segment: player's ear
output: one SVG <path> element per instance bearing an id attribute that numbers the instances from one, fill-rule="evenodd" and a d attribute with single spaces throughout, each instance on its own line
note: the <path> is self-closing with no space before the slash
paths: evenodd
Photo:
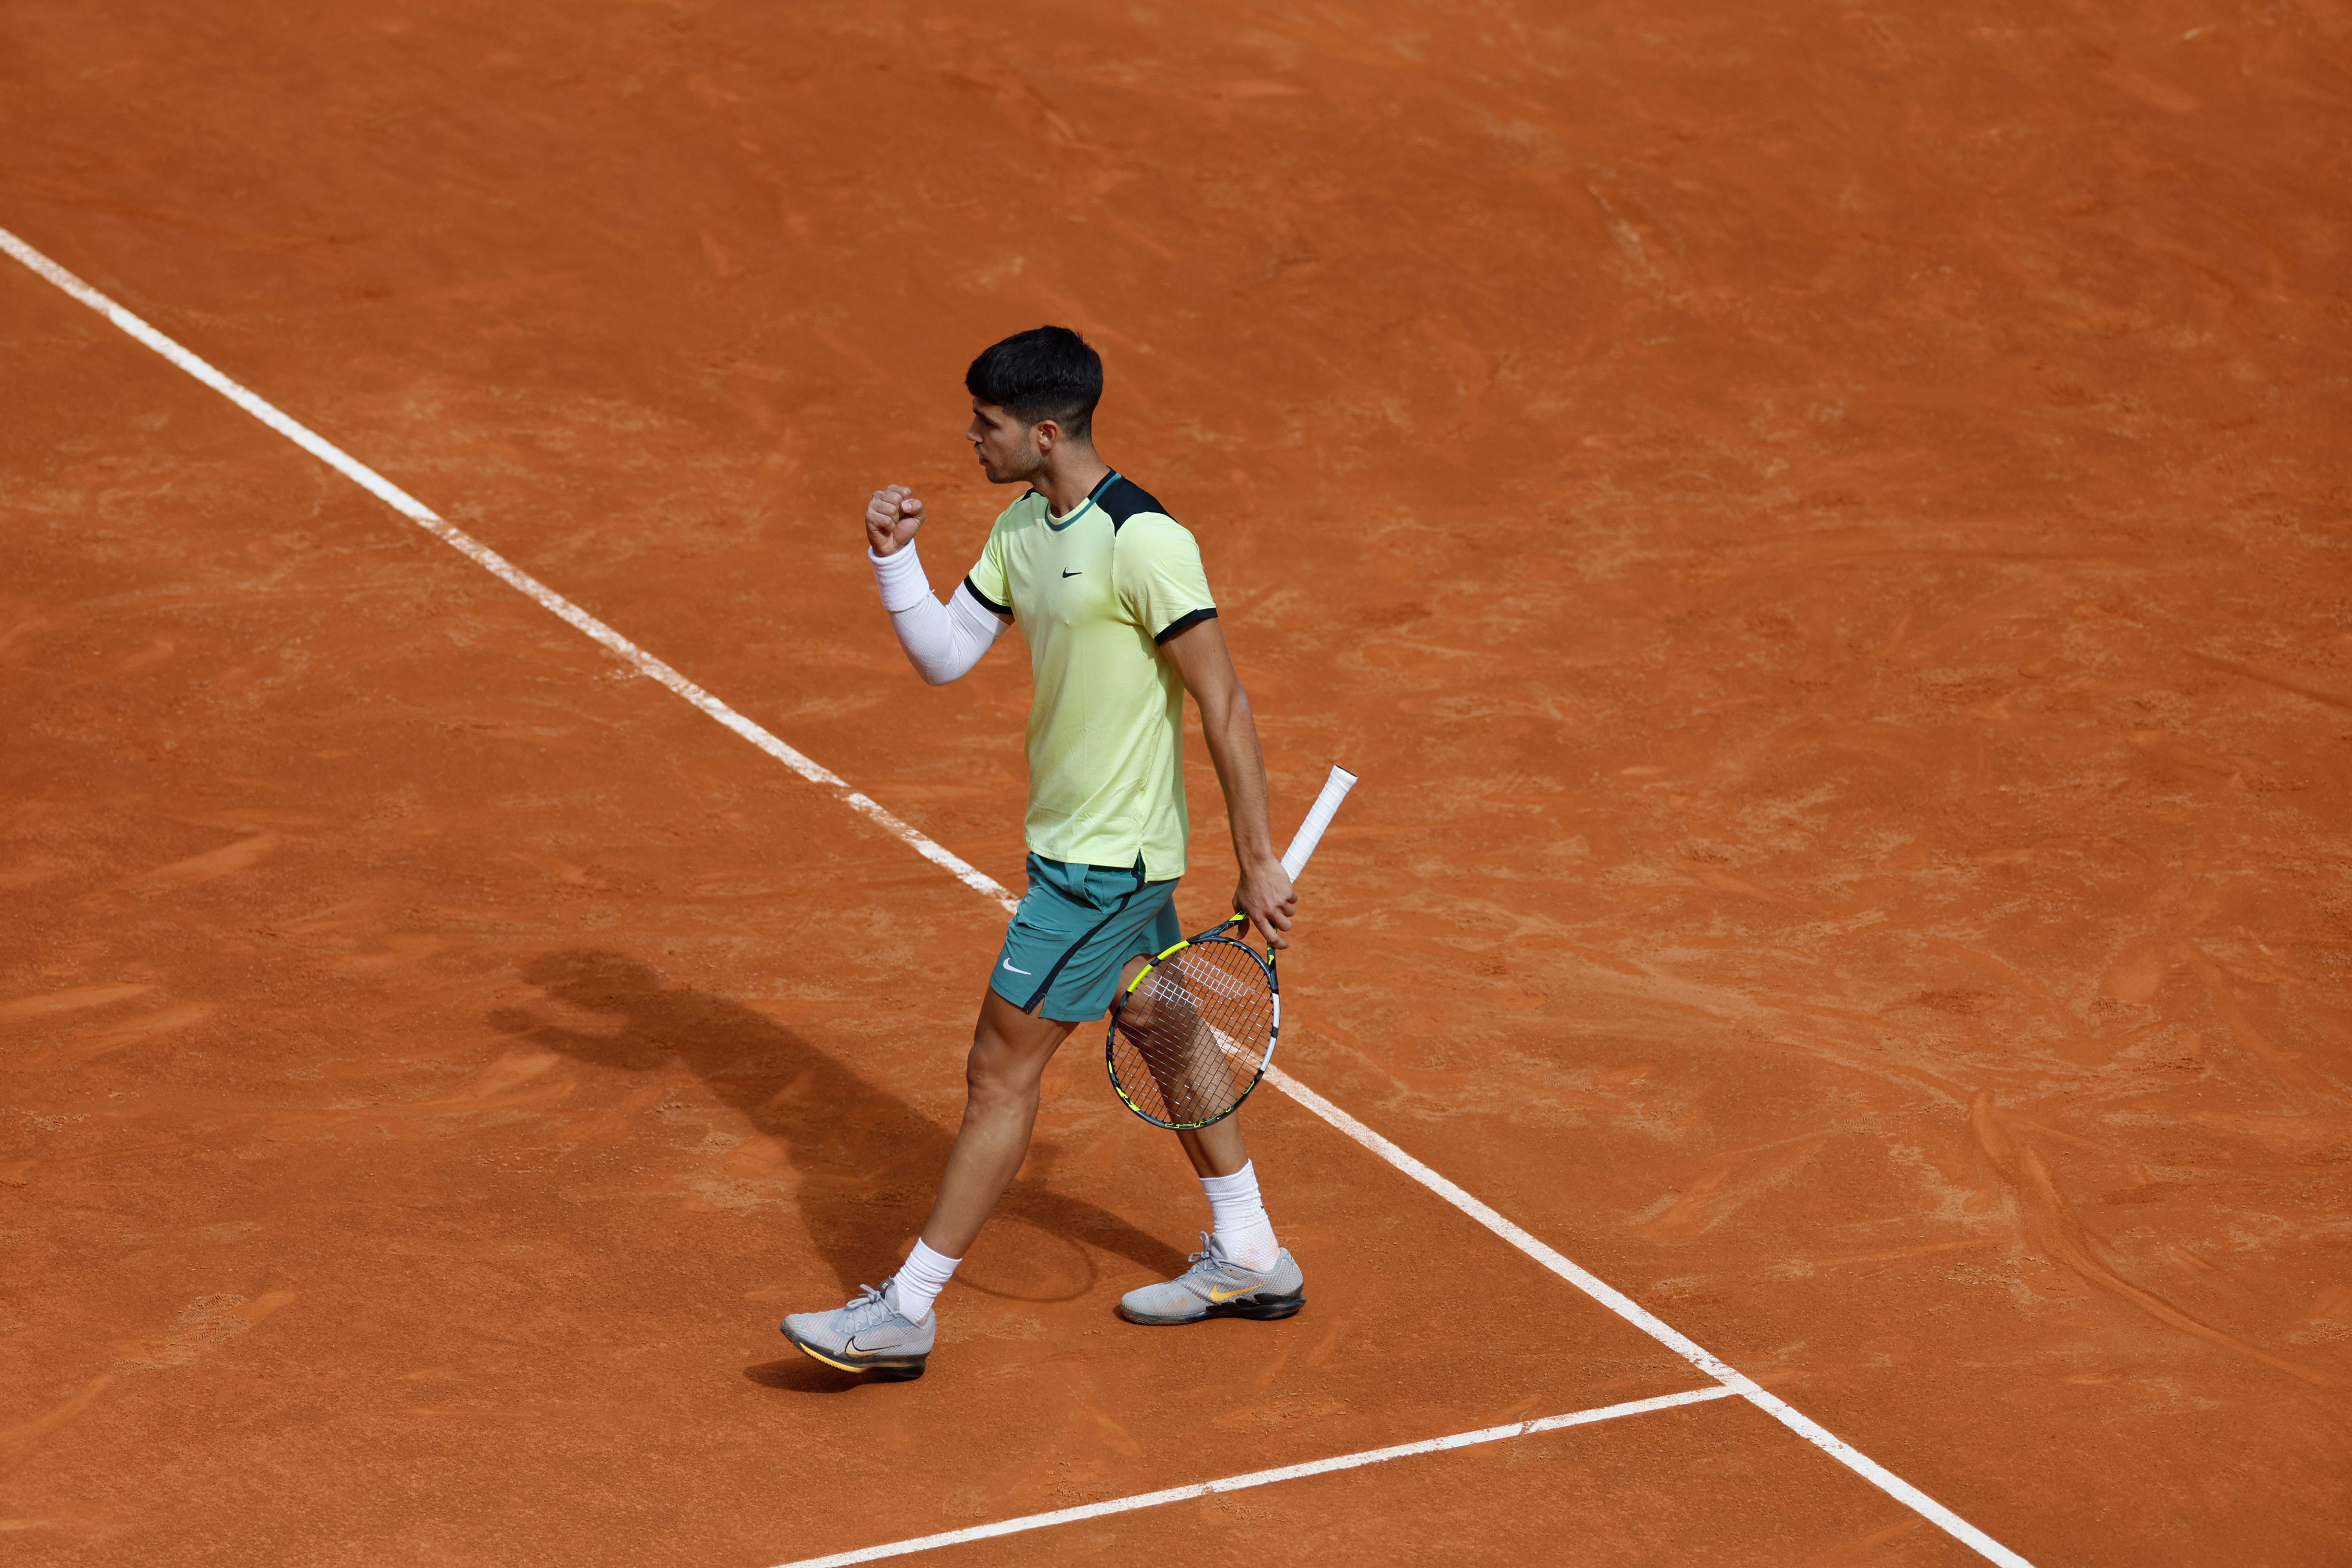
<path id="1" fill-rule="evenodd" d="M 1047 419 L 1038 422 L 1032 429 L 1032 440 L 1041 456 L 1048 455 L 1062 437 L 1062 430 L 1057 421 Z"/>

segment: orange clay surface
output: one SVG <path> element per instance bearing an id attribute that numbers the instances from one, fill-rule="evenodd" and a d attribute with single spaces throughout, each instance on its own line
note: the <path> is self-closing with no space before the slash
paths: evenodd
<path id="1" fill-rule="evenodd" d="M 1260 716 L 1285 832 L 1335 759 L 1365 778 L 1307 879 L 1282 1059 L 1292 1071 L 2038 1564 L 2344 1563 L 2352 1534 L 2352 8 L 2341 0 L 2227 6 L 1159 3 L 215 5 L 17 0 L 0 17 L 0 220 L 996 877 L 1018 887 L 1026 661 L 1005 647 L 960 686 L 923 688 L 877 611 L 856 520 L 875 484 L 919 484 L 935 580 L 961 574 L 999 504 L 961 447 L 962 365 L 987 341 L 1049 319 L 1089 331 L 1109 361 L 1101 448 L 1198 532 Z M 1297 1320 L 1145 1331 L 1111 1315 L 1119 1292 L 1179 1267 L 1206 1214 L 1174 1143 L 1117 1107 L 1089 1029 L 1057 1063 L 1033 1159 L 943 1304 L 943 1345 L 919 1384 L 859 1385 L 790 1352 L 772 1325 L 886 1275 L 917 1229 L 961 1105 L 960 1055 L 1003 921 L 998 910 L 13 263 L 0 263 L 0 1538 L 15 1564 L 762 1564 L 1700 1384 L 1692 1370 L 1272 1092 L 1245 1112 L 1274 1214 L 1310 1279 Z M 1737 1400 L 946 1551 L 940 1561 L 1938 1564 L 1970 1553 Z M 1214 783 L 1194 742 L 1192 922 L 1221 913 L 1230 869 Z"/>

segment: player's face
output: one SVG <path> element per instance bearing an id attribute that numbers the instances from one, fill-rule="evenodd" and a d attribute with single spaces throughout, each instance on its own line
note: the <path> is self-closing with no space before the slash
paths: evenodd
<path id="1" fill-rule="evenodd" d="M 1002 406 L 974 400 L 972 420 L 966 434 L 988 479 L 995 484 L 1027 482 L 1043 468 L 1044 456 L 1036 438 L 1039 426 L 1027 425 Z"/>

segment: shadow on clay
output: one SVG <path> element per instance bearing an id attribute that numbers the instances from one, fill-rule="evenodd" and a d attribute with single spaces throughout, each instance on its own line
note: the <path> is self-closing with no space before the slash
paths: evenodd
<path id="1" fill-rule="evenodd" d="M 744 1368 L 744 1378 L 761 1386 L 782 1391 L 813 1394 L 843 1394 L 868 1384 L 866 1375 L 840 1372 L 796 1353 L 791 1357 Z"/>
<path id="2" fill-rule="evenodd" d="M 576 949 L 542 955 L 522 965 L 521 976 L 570 1007 L 623 1019 L 617 1032 L 584 1033 L 562 1028 L 520 1008 L 492 1013 L 491 1026 L 589 1063 L 640 1072 L 679 1059 L 761 1136 L 776 1141 L 798 1178 L 796 1194 L 808 1236 L 835 1275 L 835 1282 L 807 1281 L 812 1308 L 888 1275 L 920 1220 L 951 1144 L 951 1135 L 903 1100 L 866 1081 L 778 1020 L 718 995 L 667 983 L 647 965 L 617 952 Z M 1112 1253 L 1161 1278 L 1181 1271 L 1185 1260 L 1176 1249 L 1095 1204 L 1019 1181 L 1000 1204 L 996 1215 Z M 1081 1247 L 1087 1281 L 1062 1300 L 1084 1295 L 1096 1282 L 1096 1261 Z"/>

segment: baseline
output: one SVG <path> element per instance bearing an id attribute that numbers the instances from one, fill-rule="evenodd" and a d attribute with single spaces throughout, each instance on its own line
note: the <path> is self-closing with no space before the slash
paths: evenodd
<path id="1" fill-rule="evenodd" d="M 412 496 L 75 276 L 5 228 L 0 228 L 0 250 L 257 418 L 613 653 L 814 784 L 817 784 L 1010 912 L 1016 903 L 1003 886 L 846 783 L 435 512 Z M 1285 1072 L 1269 1067 L 1266 1080 L 1358 1145 L 1430 1191 L 1646 1336 L 1773 1417 L 1811 1446 L 2001 1568 L 2034 1568 L 2031 1563 L 1799 1411 Z"/>
<path id="2" fill-rule="evenodd" d="M 989 1523 L 823 1556 L 796 1560 L 779 1568 L 836 1568 L 951 1546 L 1395 1460 L 1622 1418 L 1737 1395 L 1740 1391 L 1724 1384 L 1713 1386 L 1360 1452 Z"/>

